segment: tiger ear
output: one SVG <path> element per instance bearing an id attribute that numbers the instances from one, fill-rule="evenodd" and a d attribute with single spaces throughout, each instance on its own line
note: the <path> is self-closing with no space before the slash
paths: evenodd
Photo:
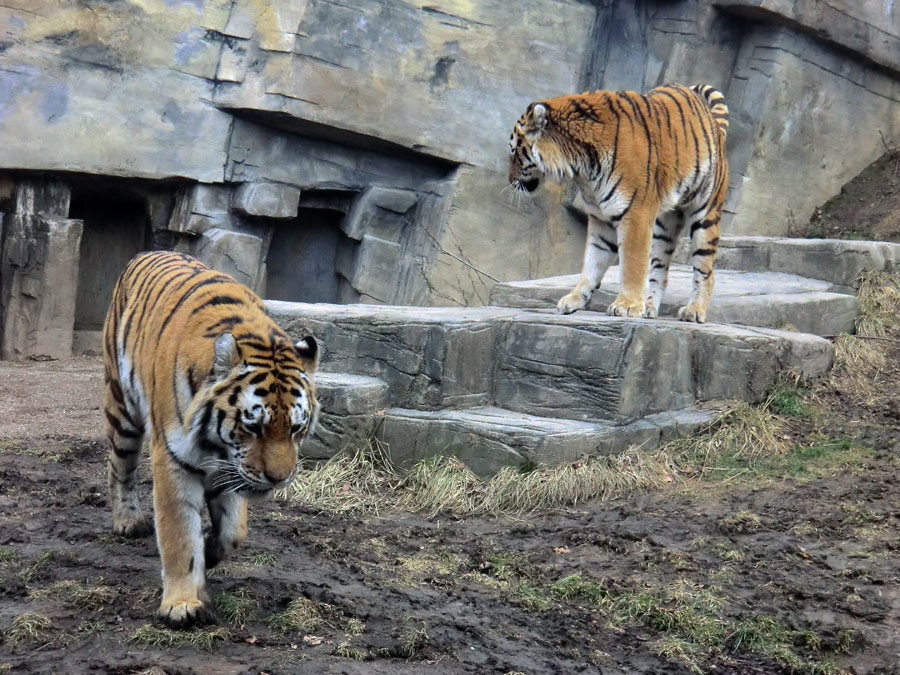
<path id="1" fill-rule="evenodd" d="M 236 341 L 231 333 L 227 332 L 217 336 L 214 345 L 214 354 L 213 373 L 216 379 L 223 379 L 230 371 L 238 361 L 238 349 Z"/>
<path id="2" fill-rule="evenodd" d="M 539 103 L 534 105 L 532 112 L 532 119 L 529 131 L 535 134 L 540 134 L 546 127 L 548 119 L 547 115 L 548 111 L 546 105 Z"/>
<path id="3" fill-rule="evenodd" d="M 309 362 L 307 367 L 314 371 L 317 368 L 318 364 L 319 351 L 317 341 L 312 336 L 308 335 L 295 343 L 294 347 L 300 357 Z"/>

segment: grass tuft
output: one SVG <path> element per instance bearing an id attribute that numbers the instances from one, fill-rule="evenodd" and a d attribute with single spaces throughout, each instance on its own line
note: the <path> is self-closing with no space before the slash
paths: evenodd
<path id="1" fill-rule="evenodd" d="M 213 601 L 217 613 L 229 624 L 237 628 L 242 628 L 255 614 L 259 605 L 258 601 L 245 589 L 239 589 L 231 593 L 223 591 L 216 594 Z"/>
<path id="2" fill-rule="evenodd" d="M 416 511 L 423 510 L 435 514 L 441 511 L 448 511 L 454 513 L 474 513 L 478 511 L 478 503 L 482 485 L 482 480 L 463 463 L 455 457 L 438 455 L 419 462 L 409 472 L 404 483 L 406 490 L 402 503 L 405 508 Z"/>
<path id="3" fill-rule="evenodd" d="M 128 639 L 130 641 L 152 646 L 169 648 L 174 647 L 192 647 L 206 651 L 212 651 L 216 643 L 229 641 L 233 639 L 230 631 L 222 627 L 209 629 L 197 628 L 190 630 L 173 630 L 155 626 L 151 624 L 145 624 L 131 633 Z"/>
<path id="4" fill-rule="evenodd" d="M 48 617 L 37 613 L 30 612 L 17 615 L 5 633 L 5 641 L 11 645 L 28 644 L 34 645 L 44 641 L 48 632 L 53 628 L 53 621 Z"/>
<path id="5" fill-rule="evenodd" d="M 402 480 L 398 475 L 391 462 L 385 445 L 372 436 L 358 448 L 339 453 L 325 463 L 306 471 L 301 471 L 291 485 L 278 493 L 279 498 L 296 501 L 325 511 L 339 513 L 364 511 L 378 513 L 380 509 L 394 501 L 393 494 Z"/>
<path id="6" fill-rule="evenodd" d="M 411 658 L 421 651 L 428 645 L 429 637 L 424 624 L 419 627 L 408 626 L 398 637 L 398 652 L 407 658 Z"/>
<path id="7" fill-rule="evenodd" d="M 884 337 L 900 328 L 900 275 L 881 271 L 866 271 L 859 275 L 857 296 L 859 303 L 859 312 L 856 322 L 856 334 L 867 337 Z"/>

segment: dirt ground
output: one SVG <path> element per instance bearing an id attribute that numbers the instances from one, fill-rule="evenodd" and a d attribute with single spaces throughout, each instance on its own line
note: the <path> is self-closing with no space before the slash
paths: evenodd
<path id="1" fill-rule="evenodd" d="M 796 237 L 880 240 L 900 242 L 900 149 L 891 149 L 843 187 L 840 193 L 816 210 L 808 224 L 793 224 L 788 235 Z"/>
<path id="2" fill-rule="evenodd" d="M 900 484 L 897 480 L 900 407 L 890 397 L 869 408 L 832 390 L 825 415 L 798 414 L 788 433 L 800 440 L 816 433 L 820 442 L 765 469 L 723 469 L 670 487 L 601 503 L 520 517 L 453 517 L 403 513 L 372 515 L 330 514 L 276 499 L 253 506 L 247 546 L 210 575 L 221 623 L 218 628 L 179 632 L 161 630 L 151 620 L 159 600 L 159 562 L 153 539 L 127 540 L 111 534 L 105 484 L 105 455 L 100 414 L 101 366 L 98 358 L 73 361 L 0 365 L 0 522 L 0 673 L 529 673 L 900 673 Z M 151 506 L 147 471 L 142 486 L 145 507 Z"/>

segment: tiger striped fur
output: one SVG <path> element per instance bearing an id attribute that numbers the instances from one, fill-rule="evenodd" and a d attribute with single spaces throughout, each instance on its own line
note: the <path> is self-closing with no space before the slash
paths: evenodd
<path id="1" fill-rule="evenodd" d="M 319 361 L 316 341 L 310 336 L 294 344 L 267 315 L 263 303 L 254 293 L 229 276 L 214 271 L 187 255 L 165 252 L 138 254 L 118 279 L 104 327 L 105 409 L 109 446 L 108 480 L 114 532 L 128 536 L 145 536 L 153 529 L 142 515 L 136 490 L 136 474 L 142 441 L 149 436 L 157 542 L 162 560 L 163 594 L 158 616 L 169 626 L 181 627 L 215 620 L 205 588 L 205 572 L 241 543 L 247 533 L 247 497 L 266 495 L 290 482 L 296 472 L 299 442 L 312 431 L 319 411 L 312 377 Z M 203 504 L 209 508 L 211 526 L 205 536 L 201 530 Z"/>
<path id="2" fill-rule="evenodd" d="M 678 319 L 704 323 L 714 286 L 713 265 L 719 239 L 720 221 L 728 183 L 725 143 L 728 126 L 728 110 L 722 94 L 708 85 L 683 86 L 674 84 L 659 87 L 643 95 L 633 92 L 596 91 L 533 102 L 518 120 L 511 137 L 509 181 L 515 189 L 530 192 L 537 188 L 542 177 L 574 180 L 588 208 L 588 234 L 581 273 L 574 289 L 557 303 L 558 312 L 567 314 L 583 308 L 617 256 L 620 263 L 621 291 L 607 310 L 609 315 L 656 318 L 667 283 L 669 265 L 678 238 L 688 226 L 692 245 L 693 289 L 687 305 L 678 310 Z"/>

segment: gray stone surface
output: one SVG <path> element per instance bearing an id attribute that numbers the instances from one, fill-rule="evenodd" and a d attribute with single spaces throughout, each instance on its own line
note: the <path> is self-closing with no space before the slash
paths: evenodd
<path id="1" fill-rule="evenodd" d="M 255 290 L 261 278 L 260 270 L 263 247 L 263 240 L 253 235 L 229 231 L 218 228 L 212 228 L 205 231 L 194 247 L 194 255 L 208 266 L 234 276 L 237 281 Z"/>
<path id="2" fill-rule="evenodd" d="M 648 450 L 656 447 L 661 441 L 690 433 L 713 419 L 713 413 L 701 410 L 687 410 L 652 416 L 631 424 L 621 425 L 603 424 L 539 417 L 491 407 L 482 407 L 465 410 L 420 411 L 391 408 L 387 412 L 377 436 L 388 445 L 392 460 L 401 466 L 407 466 L 420 459 L 438 454 L 455 455 L 480 476 L 489 476 L 505 466 L 517 466 L 526 459 L 550 465 L 572 461 L 586 455 L 617 453 L 634 444 Z"/>
<path id="3" fill-rule="evenodd" d="M 235 190 L 232 205 L 233 210 L 244 215 L 283 219 L 297 217 L 300 195 L 300 190 L 291 186 L 273 183 L 244 183 Z"/>
<path id="4" fill-rule="evenodd" d="M 830 292 L 834 286 L 826 281 L 801 277 L 794 274 L 766 272 L 752 272 L 717 269 L 713 298 L 707 318 L 712 322 L 764 327 L 785 328 L 818 335 L 832 335 L 852 331 L 858 307 L 855 296 Z M 498 306 L 532 308 L 553 308 L 561 297 L 570 292 L 577 280 L 577 274 L 543 279 L 497 284 L 491 292 L 491 304 Z M 688 266 L 673 264 L 670 269 L 669 284 L 660 309 L 661 316 L 674 316 L 678 308 L 686 304 L 692 288 L 692 270 Z M 613 266 L 606 274 L 600 288 L 593 295 L 586 309 L 603 313 L 620 291 L 619 267 Z M 767 269 L 768 265 L 752 254 L 751 261 L 761 263 L 743 269 Z M 726 242 L 722 250 L 724 258 L 731 249 Z"/>
<path id="5" fill-rule="evenodd" d="M 864 271 L 900 272 L 900 244 L 895 243 L 826 239 L 800 239 L 781 237 L 749 236 L 730 236 L 721 238 L 715 267 L 736 270 L 752 270 L 790 273 L 827 282 L 827 290 L 842 293 L 855 293 L 857 276 Z M 680 261 L 686 261 L 689 256 L 689 240 L 680 241 L 674 257 Z"/>
<path id="6" fill-rule="evenodd" d="M 788 369 L 813 378 L 830 369 L 833 352 L 830 342 L 812 335 L 714 324 L 697 325 L 674 321 L 621 319 L 590 312 L 566 316 L 545 312 L 497 308 L 440 309 L 401 307 L 310 305 L 269 301 L 268 308 L 274 319 L 294 337 L 312 333 L 324 346 L 322 368 L 326 371 L 352 372 L 375 376 L 388 383 L 391 406 L 413 409 L 464 408 L 491 405 L 541 417 L 627 421 L 720 398 L 760 401 L 779 375 Z"/>
<path id="7" fill-rule="evenodd" d="M 385 383 L 375 378 L 349 374 L 320 372 L 315 375 L 317 398 L 321 406 L 319 421 L 313 435 L 304 440 L 300 450 L 303 456 L 318 459 L 327 458 L 344 449 L 358 446 L 375 433 L 388 406 L 388 388 Z"/>
<path id="8" fill-rule="evenodd" d="M 194 184 L 181 190 L 177 193 L 175 206 L 166 229 L 176 232 L 199 235 L 212 228 L 231 230 L 235 227 L 229 209 L 232 193 L 231 189 L 220 185 Z"/>
<path id="9" fill-rule="evenodd" d="M 66 358 L 72 355 L 72 343 L 78 274 L 78 251 L 84 223 L 78 220 L 29 214 L 9 214 L 4 223 L 4 254 L 0 264 L 2 283 L 0 287 L 0 311 L 3 317 L 0 357 L 13 360 L 29 358 Z"/>
<path id="10" fill-rule="evenodd" d="M 648 0 L 644 1 L 520 0 L 512 12 L 508 0 L 449 0 L 439 6 L 369 0 L 276 0 L 261 3 L 249 0 L 122 0 L 96 7 L 50 0 L 19 0 L 0 9 L 0 170 L 53 172 L 154 179 L 161 185 L 210 184 L 227 191 L 235 183 L 273 183 L 304 191 L 341 193 L 343 201 L 378 189 L 414 191 L 419 201 L 405 212 L 408 225 L 396 227 L 397 219 L 349 216 L 343 227 L 358 241 L 366 233 L 398 244 L 400 261 L 389 293 L 343 288 L 341 297 L 430 305 L 484 305 L 495 280 L 543 277 L 577 270 L 584 232 L 557 185 L 544 187 L 519 209 L 511 206 L 506 193 L 507 138 L 513 122 L 532 99 L 595 88 L 646 90 L 665 81 L 708 82 L 724 91 L 732 115 L 728 147 L 732 178 L 723 230 L 736 233 L 777 234 L 807 217 L 883 151 L 882 132 L 889 144 L 900 138 L 900 77 L 897 66 L 900 13 L 891 0 Z M 186 195 L 171 223 L 171 234 L 154 239 L 154 245 L 191 247 L 182 240 L 217 227 L 260 236 L 260 225 L 206 206 Z M 294 205 L 291 199 L 261 207 L 247 205 L 253 219 L 283 216 Z M 404 212 L 409 195 L 387 192 L 372 214 Z M 541 58 L 522 57 L 537 48 Z"/>
<path id="11" fill-rule="evenodd" d="M 410 408 L 465 407 L 484 405 L 489 402 L 496 318 L 513 315 L 516 311 L 491 308 L 454 309 L 360 305 L 307 304 L 267 301 L 270 314 L 291 336 L 314 335 L 322 345 L 322 371 L 358 373 L 376 377 L 386 382 L 389 388 L 391 405 Z"/>

